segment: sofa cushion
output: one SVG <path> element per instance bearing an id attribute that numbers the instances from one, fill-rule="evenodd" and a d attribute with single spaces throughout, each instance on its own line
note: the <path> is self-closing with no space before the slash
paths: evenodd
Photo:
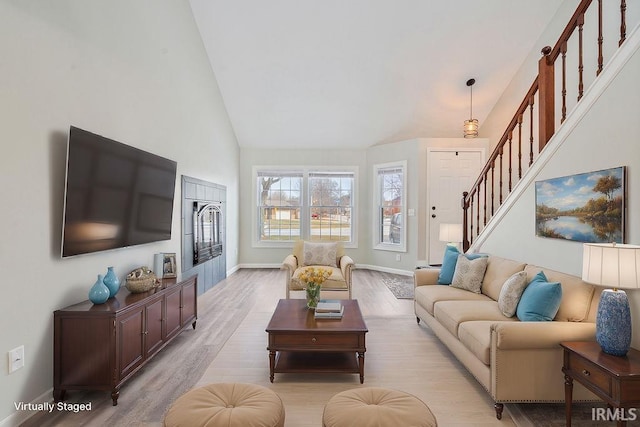
<path id="1" fill-rule="evenodd" d="M 501 290 L 498 301 L 498 304 L 501 311 L 505 316 L 510 317 L 515 315 L 517 306 L 520 300 L 522 294 L 528 284 L 527 274 L 524 270 L 516 273 L 506 280 Z"/>
<path id="2" fill-rule="evenodd" d="M 487 256 L 479 257 L 475 259 L 468 259 L 464 254 L 459 254 L 454 274 L 451 285 L 452 287 L 464 289 L 476 293 L 481 293 L 482 281 L 485 273 L 487 262 Z"/>
<path id="3" fill-rule="evenodd" d="M 517 317 L 522 321 L 552 321 L 558 310 L 562 297 L 562 288 L 559 282 L 549 282 L 547 278 L 541 270 L 529 284 L 524 291 L 517 307 Z"/>
<path id="4" fill-rule="evenodd" d="M 484 301 L 490 299 L 484 295 L 472 293 L 464 290 L 447 286 L 427 285 L 415 287 L 414 294 L 415 303 L 425 309 L 432 317 L 434 313 L 434 304 L 439 301 L 464 300 Z"/>
<path id="5" fill-rule="evenodd" d="M 340 268 L 317 265 L 318 266 L 306 266 L 309 267 L 316 267 L 331 270 L 331 274 L 328 279 L 323 282 L 321 286 L 322 289 L 348 289 L 347 285 L 345 281 Z M 290 285 L 290 290 L 304 290 L 306 285 L 306 284 L 300 281 L 299 277 L 302 272 L 305 268 L 297 268 L 294 273 Z"/>
<path id="6" fill-rule="evenodd" d="M 490 256 L 487 263 L 487 266 L 482 286 L 482 293 L 497 301 L 499 297 L 501 289 L 506 280 L 516 272 L 524 270 L 526 264 L 521 262 L 511 260 L 495 256 Z"/>
<path id="7" fill-rule="evenodd" d="M 497 302 L 487 298 L 481 301 L 441 301 L 436 303 L 434 307 L 434 317 L 439 323 L 453 335 L 458 338 L 458 328 L 461 323 L 471 321 L 481 320 L 496 321 L 508 320 L 515 321 L 514 318 L 507 318 L 500 312 Z"/>
<path id="8" fill-rule="evenodd" d="M 587 319 L 596 287 L 583 281 L 579 277 L 532 265 L 528 265 L 525 270 L 528 275 L 528 280 L 532 280 L 537 273 L 542 270 L 549 281 L 561 283 L 562 291 L 562 299 L 557 313 L 554 320 L 564 321 L 579 322 Z"/>

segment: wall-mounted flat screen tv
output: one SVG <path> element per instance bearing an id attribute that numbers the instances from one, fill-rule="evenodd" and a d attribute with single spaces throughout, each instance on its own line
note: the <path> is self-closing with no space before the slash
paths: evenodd
<path id="1" fill-rule="evenodd" d="M 68 143 L 62 247 L 62 258 L 71 256 L 170 239 L 177 166 L 176 162 L 87 131 L 71 126 Z"/>

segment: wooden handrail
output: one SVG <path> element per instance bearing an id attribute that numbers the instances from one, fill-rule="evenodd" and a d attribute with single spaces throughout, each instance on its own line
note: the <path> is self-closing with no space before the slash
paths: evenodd
<path id="1" fill-rule="evenodd" d="M 579 20 L 584 18 L 584 15 L 591 4 L 593 0 L 582 0 L 573 14 L 563 32 L 547 57 L 547 61 L 554 63 L 558 57 L 560 53 L 562 44 L 568 41 L 571 36 L 575 30 L 578 26 Z"/>
<path id="2" fill-rule="evenodd" d="M 568 41 L 577 31 L 578 36 L 577 71 L 577 103 L 582 98 L 584 91 L 583 30 L 586 12 L 592 4 L 593 0 L 582 0 L 553 47 L 548 46 L 542 49 L 542 56 L 538 63 L 538 73 L 515 113 L 471 188 L 463 193 L 461 202 L 463 210 L 463 250 L 468 250 L 474 239 L 504 202 L 503 193 L 503 157 L 506 151 L 509 157 L 508 166 L 508 188 L 506 199 L 511 193 L 514 181 L 512 159 L 513 142 L 518 143 L 518 170 L 516 182 L 522 178 L 523 172 L 522 161 L 523 121 L 529 119 L 529 129 L 525 129 L 529 134 L 529 167 L 533 164 L 535 156 L 541 152 L 555 132 L 556 115 L 555 110 L 556 97 L 555 66 L 557 59 L 561 57 L 561 87 L 558 95 L 562 99 L 559 123 L 563 123 L 567 115 L 566 95 L 567 95 L 566 60 Z M 597 58 L 596 79 L 603 69 L 603 49 L 602 0 L 597 0 Z M 626 0 L 620 0 L 620 32 L 618 46 L 622 45 L 626 38 Z M 498 164 L 499 194 L 496 207 L 495 184 L 496 164 Z M 534 153 L 534 135 L 537 131 L 538 142 L 537 153 Z M 537 129 L 534 111 L 534 104 L 537 108 Z M 480 224 L 480 210 L 483 211 L 483 224 Z M 533 103 L 537 96 L 537 104 Z"/>

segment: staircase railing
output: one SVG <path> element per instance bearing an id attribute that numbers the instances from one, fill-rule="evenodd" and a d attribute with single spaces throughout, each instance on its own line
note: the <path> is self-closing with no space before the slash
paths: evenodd
<path id="1" fill-rule="evenodd" d="M 463 215 L 463 250 L 467 250 L 511 192 L 514 186 L 533 163 L 555 132 L 555 128 L 565 121 L 568 109 L 574 108 L 583 96 L 585 86 L 590 83 L 603 71 L 605 54 L 610 55 L 626 40 L 627 16 L 627 5 L 625 0 L 620 0 L 618 18 L 612 19 L 613 15 L 603 14 L 603 0 L 582 0 L 553 48 L 548 46 L 542 49 L 542 57 L 539 61 L 537 75 L 471 189 L 463 193 L 462 201 Z M 604 33 L 610 34 L 615 31 L 620 33 L 615 36 L 617 45 L 613 47 L 606 46 Z M 596 49 L 584 50 L 585 40 L 595 40 Z M 595 68 L 595 75 L 584 74 L 585 66 Z M 576 93 L 575 101 L 570 100 L 567 95 L 569 90 Z M 556 106 L 559 107 L 560 114 L 556 114 Z M 616 29 L 612 30 L 614 21 Z M 587 31 L 590 37 L 584 36 Z"/>

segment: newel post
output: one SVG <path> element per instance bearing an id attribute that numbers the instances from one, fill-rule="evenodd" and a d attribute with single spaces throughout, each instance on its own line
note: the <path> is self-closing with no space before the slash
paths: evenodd
<path id="1" fill-rule="evenodd" d="M 554 134 L 555 116 L 554 89 L 555 85 L 554 80 L 555 75 L 554 70 L 554 60 L 550 56 L 552 49 L 550 46 L 546 46 L 541 52 L 543 56 L 539 61 L 538 91 L 539 101 L 539 151 L 541 151 Z"/>
<path id="2" fill-rule="evenodd" d="M 462 198 L 463 220 L 463 231 L 462 240 L 463 252 L 467 251 L 470 245 L 468 237 L 468 212 L 469 204 L 467 200 L 467 197 L 469 193 L 465 191 Z"/>

